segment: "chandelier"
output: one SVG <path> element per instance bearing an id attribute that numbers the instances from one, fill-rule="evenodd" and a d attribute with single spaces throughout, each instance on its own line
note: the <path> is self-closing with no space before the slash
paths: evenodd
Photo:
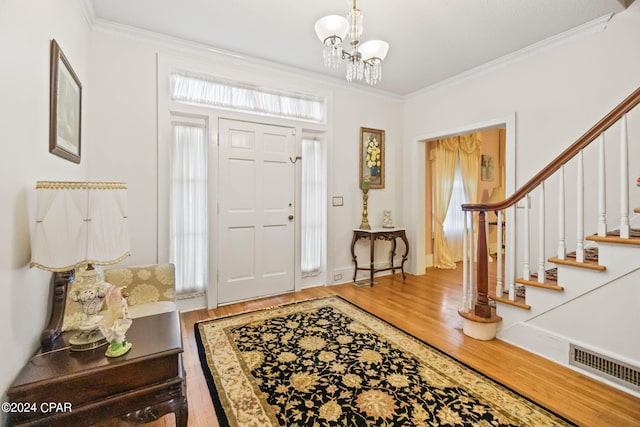
<path id="1" fill-rule="evenodd" d="M 323 53 L 325 66 L 329 68 L 337 68 L 343 60 L 347 60 L 346 77 L 348 81 L 365 79 L 368 84 L 374 85 L 381 80 L 382 68 L 381 64 L 387 54 L 389 47 L 387 42 L 379 40 L 372 40 L 360 44 L 359 38 L 362 34 L 363 26 L 363 15 L 356 5 L 356 0 L 353 0 L 353 6 L 346 18 L 338 15 L 329 15 L 318 20 L 315 25 L 315 30 L 318 37 L 324 45 Z M 348 32 L 352 51 L 348 52 L 342 49 L 342 44 Z"/>

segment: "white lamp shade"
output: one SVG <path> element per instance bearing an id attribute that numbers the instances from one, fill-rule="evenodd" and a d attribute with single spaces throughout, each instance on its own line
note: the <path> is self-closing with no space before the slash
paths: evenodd
<path id="1" fill-rule="evenodd" d="M 326 39 L 333 36 L 337 36 L 343 41 L 348 30 L 349 24 L 345 17 L 337 15 L 329 15 L 318 20 L 315 25 L 315 30 L 320 41 L 324 43 Z"/>
<path id="2" fill-rule="evenodd" d="M 33 238 L 31 266 L 51 271 L 67 271 L 89 263 L 99 265 L 115 264 L 130 255 L 126 192 L 126 184 L 117 182 L 63 182 L 39 181 L 36 185 L 36 221 Z"/>
<path id="3" fill-rule="evenodd" d="M 379 58 L 381 61 L 385 59 L 389 49 L 389 45 L 387 42 L 379 40 L 372 40 L 361 44 L 358 48 L 358 50 L 361 54 L 364 61 L 368 60 L 372 58 Z"/>

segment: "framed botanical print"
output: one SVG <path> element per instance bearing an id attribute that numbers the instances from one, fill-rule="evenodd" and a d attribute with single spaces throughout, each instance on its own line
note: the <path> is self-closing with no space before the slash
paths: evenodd
<path id="1" fill-rule="evenodd" d="M 384 153 L 385 135 L 385 131 L 382 130 L 360 127 L 360 154 L 359 183 L 361 188 L 366 177 L 368 179 L 370 189 L 382 189 L 385 185 L 385 158 Z"/>
<path id="2" fill-rule="evenodd" d="M 49 151 L 54 154 L 76 163 L 80 163 L 81 155 L 81 118 L 82 86 L 76 74 L 55 39 L 51 43 L 50 92 L 50 120 Z"/>

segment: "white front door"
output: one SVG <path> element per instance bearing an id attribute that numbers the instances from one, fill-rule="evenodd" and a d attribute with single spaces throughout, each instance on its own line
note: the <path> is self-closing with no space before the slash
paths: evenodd
<path id="1" fill-rule="evenodd" d="M 295 157 L 295 136 L 292 128 L 226 119 L 219 119 L 219 222 L 218 231 L 219 251 L 218 300 L 220 304 L 266 296 L 294 290 L 294 187 L 295 170 L 290 158 Z"/>

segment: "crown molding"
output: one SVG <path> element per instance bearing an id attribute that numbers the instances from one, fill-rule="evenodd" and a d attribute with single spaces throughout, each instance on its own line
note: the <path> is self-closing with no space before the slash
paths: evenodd
<path id="1" fill-rule="evenodd" d="M 496 59 L 431 85 L 405 96 L 404 99 L 408 100 L 416 97 L 436 90 L 500 68 L 512 63 L 519 61 L 537 54 L 544 51 L 580 37 L 605 30 L 609 21 L 613 17 L 614 13 L 610 13 L 586 23 L 533 44 L 519 50 Z"/>
<path id="2" fill-rule="evenodd" d="M 222 58 L 239 61 L 257 68 L 281 72 L 301 80 L 306 80 L 335 87 L 341 90 L 346 89 L 395 101 L 403 102 L 404 96 L 372 87 L 349 83 L 342 79 L 272 61 L 262 59 L 227 50 L 213 46 L 138 28 L 97 18 L 91 0 L 83 0 L 85 16 L 92 31 L 102 31 L 136 39 L 140 41 L 157 43 L 164 47 L 196 55 L 201 57 Z"/>
<path id="3" fill-rule="evenodd" d="M 195 42 L 97 18 L 91 0 L 81 0 L 84 7 L 85 16 L 91 30 L 108 32 L 130 37 L 143 41 L 157 43 L 165 47 L 191 53 L 196 55 L 231 59 L 240 61 L 262 69 L 274 70 L 294 76 L 298 78 L 332 86 L 341 89 L 347 89 L 396 101 L 403 102 L 419 96 L 463 81 L 478 76 L 532 56 L 544 51 L 580 37 L 605 30 L 614 13 L 610 13 L 568 30 L 476 67 L 406 95 L 401 95 L 375 88 L 346 82 L 339 78 L 304 69 L 291 66 L 246 55 L 201 43 Z"/>

